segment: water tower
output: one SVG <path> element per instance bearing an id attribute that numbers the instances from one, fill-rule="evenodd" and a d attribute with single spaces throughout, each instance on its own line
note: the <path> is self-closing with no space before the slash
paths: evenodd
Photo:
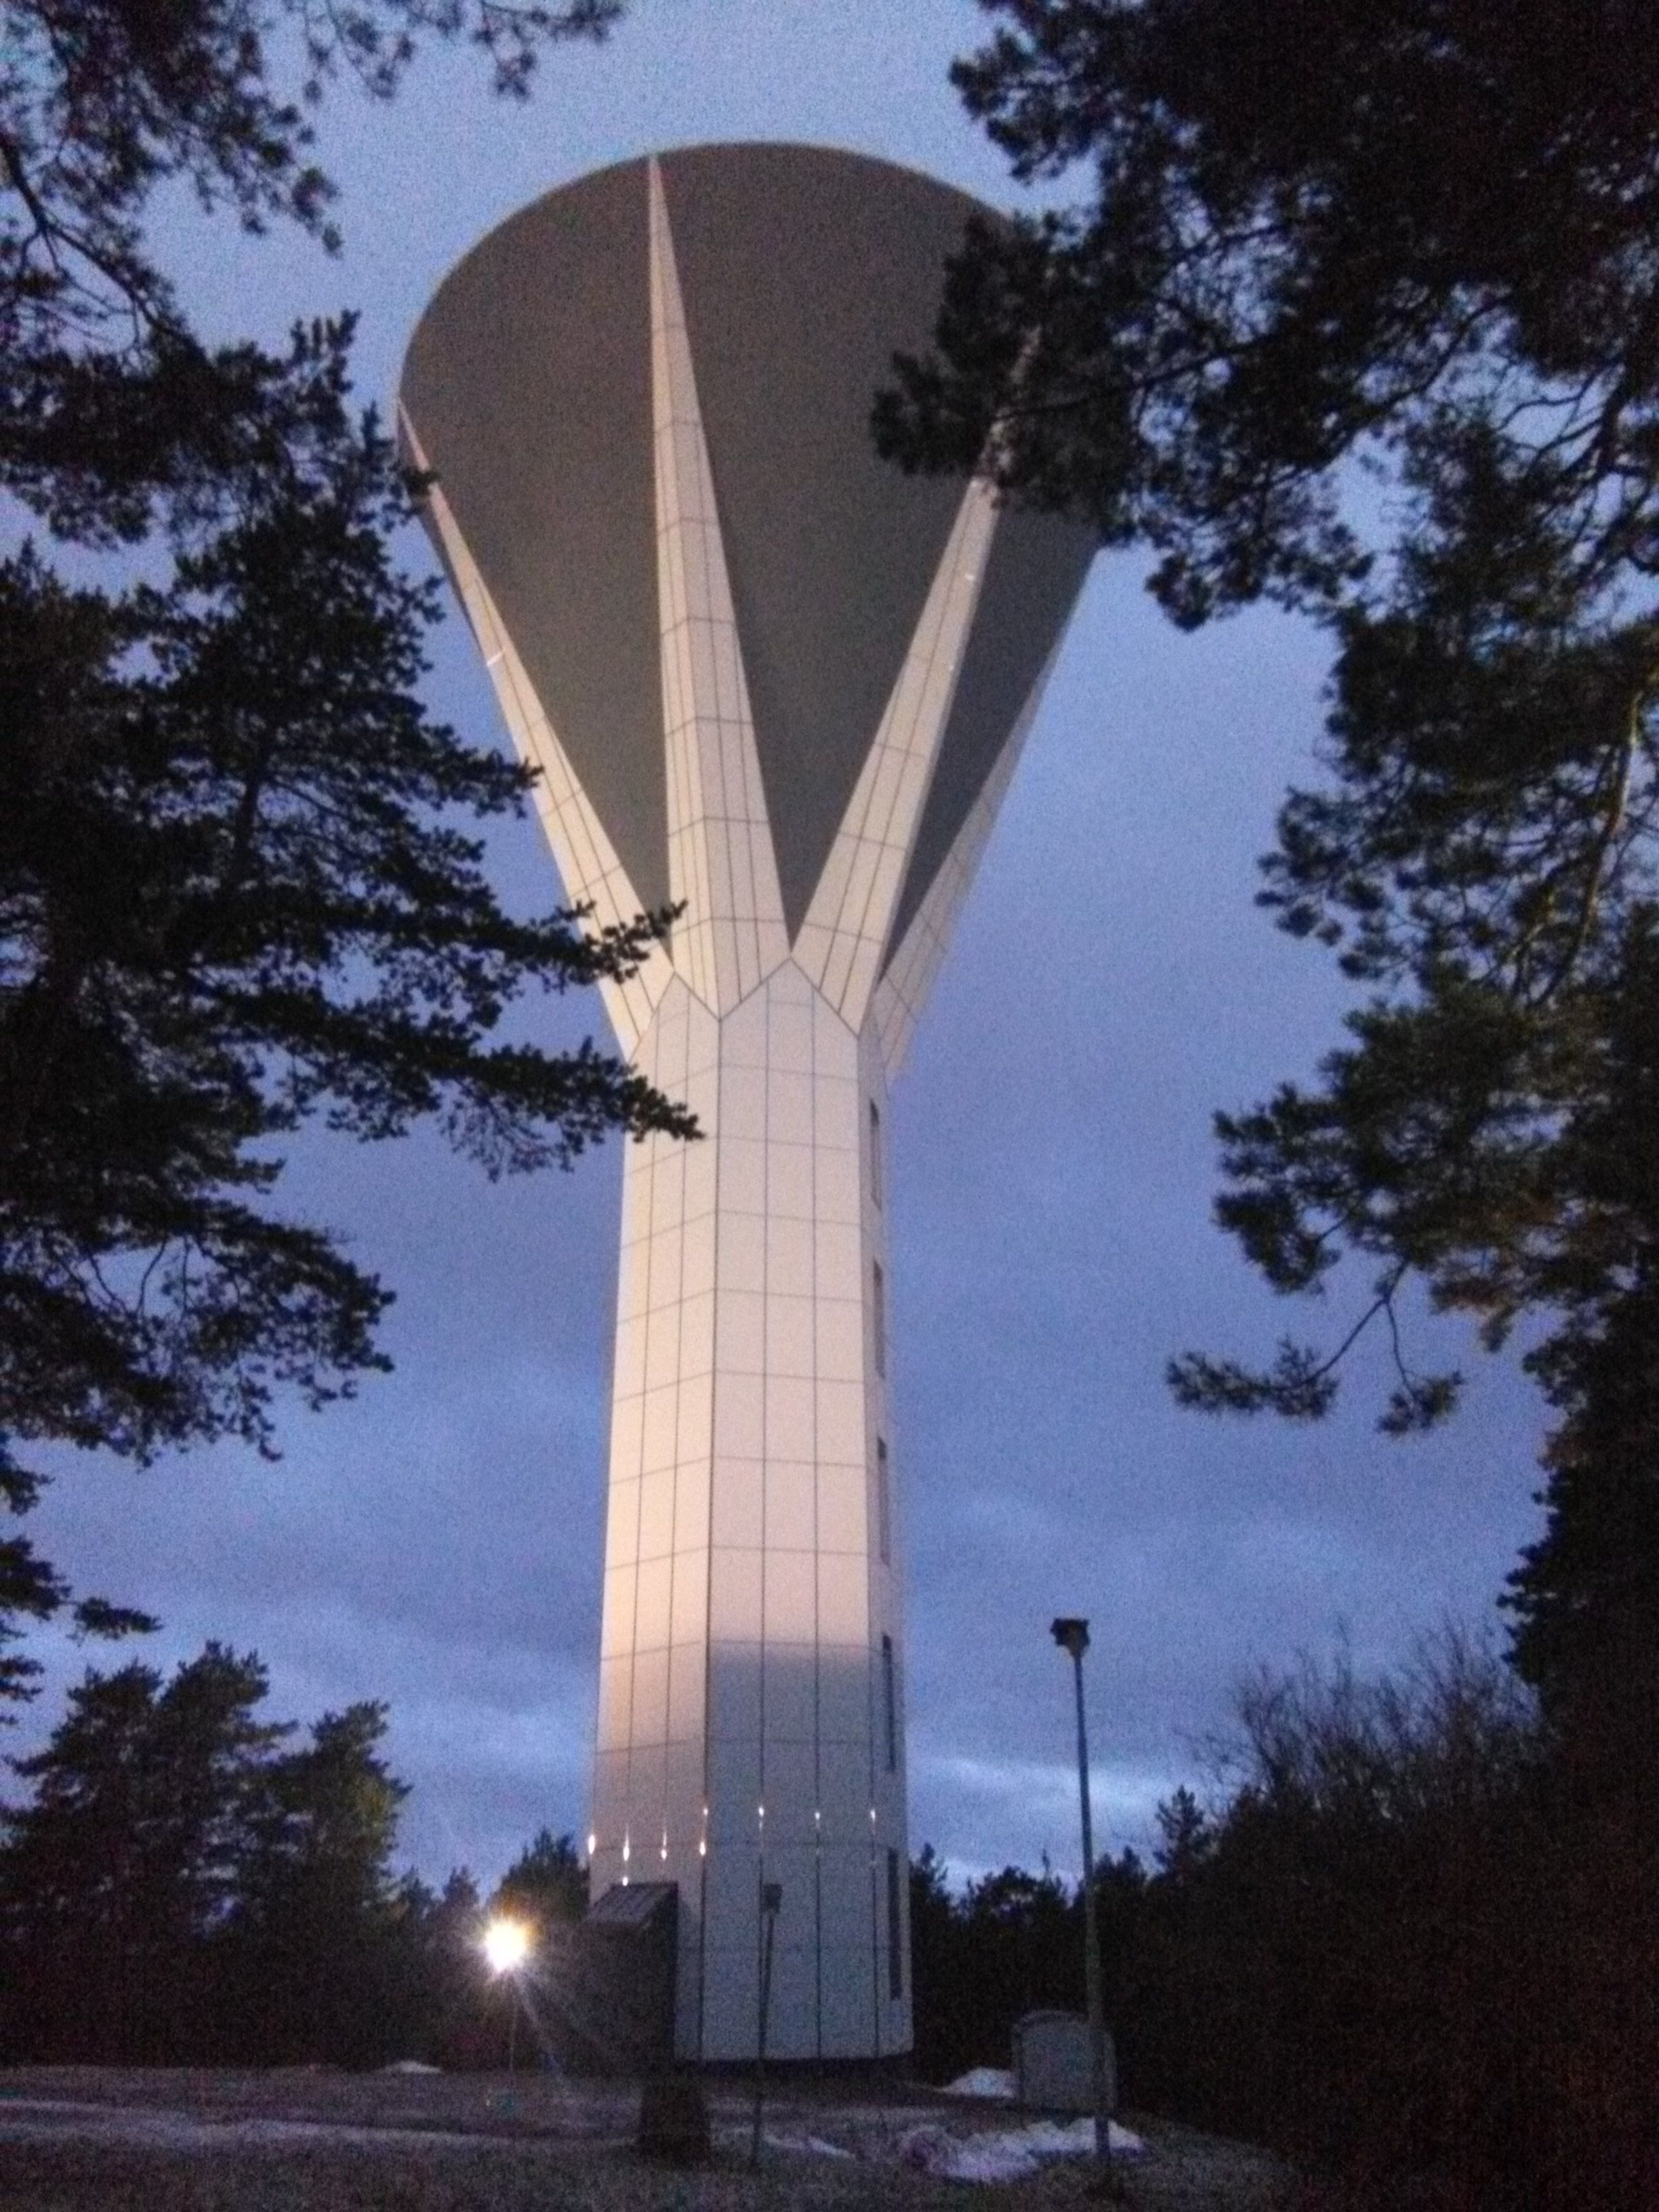
<path id="1" fill-rule="evenodd" d="M 663 1091 L 690 1103 L 705 1136 L 627 1148 L 613 1384 L 592 1851 L 592 1885 L 672 1881 L 679 1891 L 676 2048 L 685 2059 L 744 2059 L 757 2051 L 764 1894 L 781 1886 L 767 2051 L 781 2057 L 872 2058 L 911 2046 L 902 1628 L 902 1453 L 890 1417 L 885 1100 L 1025 736 L 1092 549 L 1074 526 L 1000 506 L 983 483 L 905 477 L 875 458 L 867 420 L 895 350 L 927 348 L 948 257 L 976 204 L 930 179 L 874 160 L 814 148 L 747 143 L 689 149 L 612 167 L 549 194 L 493 231 L 443 283 L 411 343 L 400 395 L 409 455 L 434 476 L 427 515 L 521 754 L 540 771 L 536 801 L 568 896 L 602 926 L 675 902 L 684 912 L 635 979 L 604 990 L 622 1051 Z"/>

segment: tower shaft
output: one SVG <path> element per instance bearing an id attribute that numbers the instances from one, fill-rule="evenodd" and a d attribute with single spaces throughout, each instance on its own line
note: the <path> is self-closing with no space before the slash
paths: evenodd
<path id="1" fill-rule="evenodd" d="M 857 2057 L 909 2048 L 900 1591 L 884 1341 L 887 1269 L 881 1148 L 885 1090 L 879 1056 L 790 960 L 723 1018 L 671 981 L 635 1057 L 653 1084 L 691 1103 L 706 1134 L 690 1146 L 655 1138 L 629 1150 L 625 1176 L 611 1437 L 592 1864 L 596 1893 L 613 1881 L 674 1880 L 681 1898 L 677 2049 L 684 2057 L 743 2058 L 757 2047 L 762 1882 L 781 1883 L 768 2044 L 780 2057 Z"/>

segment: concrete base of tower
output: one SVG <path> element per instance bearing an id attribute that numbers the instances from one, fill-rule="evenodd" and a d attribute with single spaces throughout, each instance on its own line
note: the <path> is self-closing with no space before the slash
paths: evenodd
<path id="1" fill-rule="evenodd" d="M 902 2059 L 912 2047 L 908 1936 L 902 1899 L 902 1868 L 895 1881 L 884 1848 L 769 1845 L 763 1857 L 755 1848 L 715 1839 L 687 1869 L 670 1863 L 643 1881 L 606 1867 L 597 1854 L 590 1874 L 595 1893 L 613 1899 L 672 1885 L 677 1891 L 672 2050 L 680 2063 L 740 2064 L 753 2062 L 763 2046 L 768 2061 L 860 2064 Z M 895 1887 L 901 1891 L 896 1923 L 890 1922 Z"/>

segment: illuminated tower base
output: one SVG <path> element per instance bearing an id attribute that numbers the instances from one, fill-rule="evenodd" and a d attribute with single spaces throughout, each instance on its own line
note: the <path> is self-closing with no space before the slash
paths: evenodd
<path id="1" fill-rule="evenodd" d="M 684 2055 L 741 2057 L 757 2048 L 761 1882 L 781 1883 L 768 2047 L 781 2056 L 862 2056 L 910 2047 L 899 1599 L 884 1375 L 880 1060 L 791 960 L 721 1019 L 673 979 L 636 1055 L 655 1085 L 691 1103 L 708 1135 L 692 1146 L 656 1139 L 630 1151 L 625 1175 L 591 1879 L 674 1879 L 682 1898 L 678 2045 Z"/>
<path id="2" fill-rule="evenodd" d="M 781 1887 L 766 2048 L 778 2058 L 882 2057 L 911 2046 L 898 1469 L 888 1396 L 884 1101 L 1028 726 L 1091 550 L 1087 538 L 1050 520 L 1002 512 L 982 483 L 907 483 L 872 458 L 868 402 L 896 345 L 925 343 L 942 266 L 970 204 L 887 165 L 808 149 L 696 149 L 602 173 L 541 201 L 486 240 L 447 282 L 418 332 L 403 385 L 403 430 L 412 460 L 435 473 L 428 515 L 521 752 L 541 770 L 536 799 L 568 892 L 604 927 L 669 900 L 683 911 L 636 977 L 604 991 L 622 1049 L 660 1091 L 690 1105 L 702 1136 L 629 1147 L 624 1179 L 591 1854 L 592 1886 L 672 1880 L 678 1889 L 678 2054 L 743 2060 L 757 2050 L 764 1887 Z"/>

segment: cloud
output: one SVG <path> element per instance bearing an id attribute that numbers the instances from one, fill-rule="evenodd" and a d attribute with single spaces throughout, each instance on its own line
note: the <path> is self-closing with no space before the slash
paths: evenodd
<path id="1" fill-rule="evenodd" d="M 1067 1880 L 1078 1880 L 1081 1867 L 1080 1801 L 1075 1754 L 1068 1762 L 922 1753 L 910 1765 L 915 1850 L 934 1835 L 928 1816 L 935 1813 L 947 1823 L 951 1843 L 941 1851 L 953 1883 L 961 1884 L 1012 1863 L 1034 1870 L 1046 1859 Z M 1146 1856 L 1155 1829 L 1155 1809 L 1182 1778 L 1179 1769 L 1117 1762 L 1091 1763 L 1091 1796 L 1096 1856 L 1115 1856 L 1127 1847 Z"/>

